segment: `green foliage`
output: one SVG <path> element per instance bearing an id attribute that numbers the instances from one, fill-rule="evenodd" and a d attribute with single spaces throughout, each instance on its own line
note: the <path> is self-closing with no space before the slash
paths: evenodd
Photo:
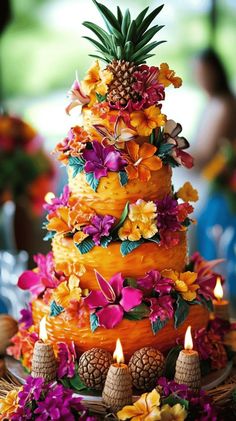
<path id="1" fill-rule="evenodd" d="M 176 302 L 176 308 L 174 318 L 174 324 L 175 328 L 178 328 L 186 319 L 188 315 L 189 311 L 189 305 L 178 293 L 178 296 Z"/>
<path id="2" fill-rule="evenodd" d="M 64 308 L 56 303 L 56 301 L 52 301 L 52 303 L 50 305 L 50 317 L 55 317 L 62 313 L 64 310 Z"/>
<path id="3" fill-rule="evenodd" d="M 94 173 L 86 173 L 86 180 L 87 182 L 94 191 L 98 191 L 97 190 L 99 184 L 99 180 L 95 177 Z"/>
<path id="4" fill-rule="evenodd" d="M 122 256 L 125 256 L 130 253 L 135 249 L 141 245 L 144 241 L 145 240 L 141 239 L 137 241 L 132 241 L 126 240 L 121 243 L 121 245 L 120 249 Z"/>
<path id="5" fill-rule="evenodd" d="M 131 320 L 140 320 L 144 318 L 148 317 L 149 313 L 149 309 L 148 306 L 143 303 L 138 306 L 129 311 L 130 312 L 125 313 L 125 318 Z"/>
<path id="6" fill-rule="evenodd" d="M 77 174 L 82 172 L 84 168 L 85 161 L 80 157 L 76 157 L 70 156 L 69 159 L 69 166 L 72 167 L 73 171 L 73 177 L 76 177 Z"/>
<path id="7" fill-rule="evenodd" d="M 164 375 L 169 379 L 173 379 L 175 374 L 175 372 L 176 362 L 180 352 L 182 350 L 182 346 L 180 345 L 177 346 L 172 348 L 169 352 L 166 358 Z"/>
<path id="8" fill-rule="evenodd" d="M 128 176 L 126 172 L 127 171 L 120 171 L 119 174 L 119 178 L 121 186 L 123 186 L 127 184 L 128 182 Z"/>
<path id="9" fill-rule="evenodd" d="M 156 335 L 159 330 L 160 330 L 168 323 L 169 319 L 162 320 L 161 321 L 159 317 L 155 322 L 152 322 L 152 330 L 154 335 Z"/>
<path id="10" fill-rule="evenodd" d="M 96 314 L 95 313 L 91 313 L 93 314 L 90 314 L 90 327 L 92 332 L 94 332 L 97 328 L 99 325 L 98 318 Z"/>
<path id="11" fill-rule="evenodd" d="M 118 6 L 117 11 L 117 17 L 104 5 L 94 0 L 93 0 L 103 18 L 107 28 L 107 32 L 94 23 L 85 21 L 83 25 L 92 31 L 96 35 L 97 39 L 88 37 L 84 37 L 92 43 L 96 48 L 96 52 L 100 55 L 90 55 L 103 60 L 108 63 L 114 60 L 124 60 L 136 63 L 137 64 L 145 63 L 146 59 L 154 55 L 149 53 L 164 41 L 150 41 L 163 26 L 161 25 L 154 25 L 153 27 L 149 28 L 153 21 L 163 8 L 163 5 L 156 7 L 151 13 L 147 15 L 148 7 L 143 10 L 137 17 L 136 19 L 132 20 L 129 9 L 125 12 L 124 16 Z"/>
<path id="12" fill-rule="evenodd" d="M 77 247 L 81 254 L 85 254 L 92 250 L 95 245 L 94 241 L 89 237 L 87 237 L 80 243 L 75 243 L 76 247 Z"/>

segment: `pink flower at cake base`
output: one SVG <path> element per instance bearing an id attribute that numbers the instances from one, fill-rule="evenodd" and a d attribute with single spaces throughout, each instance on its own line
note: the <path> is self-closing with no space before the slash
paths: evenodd
<path id="1" fill-rule="evenodd" d="M 163 277 L 162 276 L 160 272 L 156 270 L 152 270 L 147 273 L 145 277 L 141 278 L 138 279 L 137 284 L 139 288 L 143 290 L 145 295 L 147 294 L 148 295 L 154 291 L 161 295 L 160 296 L 168 294 L 172 291 L 174 284 L 173 280 Z"/>
<path id="2" fill-rule="evenodd" d="M 96 272 L 96 277 L 101 291 L 92 291 L 84 300 L 85 303 L 90 309 L 95 311 L 97 318 L 98 316 L 99 325 L 104 327 L 110 329 L 118 325 L 124 317 L 124 313 L 129 311 L 141 304 L 143 295 L 142 291 L 129 286 L 124 287 L 124 279 L 120 273 L 114 275 L 108 283 L 100 274 Z"/>
<path id="3" fill-rule="evenodd" d="M 68 96 L 70 100 L 70 102 L 66 109 L 67 114 L 70 114 L 70 111 L 75 107 L 85 105 L 89 103 L 90 101 L 90 97 L 83 92 L 79 82 L 78 80 L 75 80 L 69 92 L 68 91 Z"/>
<path id="4" fill-rule="evenodd" d="M 88 149 L 84 150 L 83 155 L 84 161 L 85 159 L 85 164 L 84 169 L 86 173 L 94 173 L 96 179 L 100 180 L 99 179 L 104 176 L 107 176 L 108 171 L 117 172 L 124 170 L 124 169 L 127 164 L 126 160 L 123 159 L 120 153 L 112 146 L 103 147 L 98 141 L 94 141 L 92 144 L 93 149 Z"/>
<path id="5" fill-rule="evenodd" d="M 86 234 L 90 235 L 96 246 L 101 244 L 101 239 L 104 237 L 108 237 L 110 234 L 111 229 L 115 221 L 115 217 L 108 215 L 103 216 L 101 215 L 94 215 L 96 216 L 92 217 L 90 225 L 88 225 L 83 228 L 83 232 Z"/>
<path id="6" fill-rule="evenodd" d="M 58 345 L 58 359 L 59 363 L 58 370 L 58 378 L 61 378 L 66 377 L 70 378 L 74 377 L 76 370 L 76 365 L 75 367 L 77 355 L 74 342 L 73 341 L 69 344 L 67 344 L 63 342 L 59 342 Z"/>
<path id="7" fill-rule="evenodd" d="M 158 318 L 162 321 L 173 318 L 174 312 L 173 306 L 174 302 L 174 299 L 169 295 L 165 295 L 157 298 L 151 298 L 147 300 L 150 302 L 150 312 L 149 319 L 153 322 L 157 321 Z"/>

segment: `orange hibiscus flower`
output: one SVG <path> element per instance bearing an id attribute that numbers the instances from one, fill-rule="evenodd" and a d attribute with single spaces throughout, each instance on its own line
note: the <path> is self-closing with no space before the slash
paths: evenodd
<path id="1" fill-rule="evenodd" d="M 162 63 L 160 66 L 160 71 L 158 77 L 158 81 L 166 87 L 167 87 L 172 84 L 175 88 L 179 88 L 182 84 L 182 80 L 181 78 L 176 76 L 174 70 L 169 69 L 169 67 L 167 63 Z"/>
<path id="2" fill-rule="evenodd" d="M 127 155 L 128 164 L 126 170 L 129 179 L 131 180 L 139 178 L 140 180 L 144 182 L 149 180 L 151 176 L 151 171 L 155 171 L 159 170 L 162 166 L 162 162 L 160 158 L 154 155 L 157 149 L 155 146 L 148 143 L 143 143 L 141 146 L 134 141 L 129 141 L 126 146 L 128 157 Z"/>
<path id="3" fill-rule="evenodd" d="M 137 111 L 132 112 L 130 117 L 130 122 L 132 126 L 136 128 L 138 135 L 143 136 L 149 136 L 155 128 L 164 126 L 166 121 L 166 115 L 162 114 L 160 110 L 157 106 L 153 105 L 143 110 Z"/>

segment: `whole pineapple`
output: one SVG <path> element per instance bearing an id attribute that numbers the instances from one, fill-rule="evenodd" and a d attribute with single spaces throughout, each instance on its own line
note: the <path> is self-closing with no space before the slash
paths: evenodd
<path id="1" fill-rule="evenodd" d="M 91 54 L 91 56 L 102 60 L 107 63 L 107 68 L 113 75 L 113 79 L 108 90 L 107 99 L 111 105 L 115 105 L 122 108 L 127 106 L 130 100 L 134 102 L 138 100 L 138 96 L 133 87 L 135 80 L 134 74 L 138 65 L 145 63 L 147 59 L 153 56 L 150 52 L 158 45 L 165 41 L 154 41 L 150 42 L 154 35 L 164 26 L 156 25 L 149 28 L 152 22 L 162 9 L 163 5 L 159 6 L 147 16 L 148 6 L 139 14 L 136 19 L 132 20 L 129 9 L 123 15 L 118 5 L 117 9 L 117 17 L 104 5 L 93 0 L 104 19 L 108 31 L 107 32 L 92 22 L 85 22 L 82 24 L 88 28 L 97 36 L 98 40 L 88 37 L 84 37 L 95 45 L 100 55 Z"/>

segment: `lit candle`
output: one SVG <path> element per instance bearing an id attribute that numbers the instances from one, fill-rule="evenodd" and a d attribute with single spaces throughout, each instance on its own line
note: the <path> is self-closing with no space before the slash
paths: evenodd
<path id="1" fill-rule="evenodd" d="M 117 339 L 115 353 L 114 351 L 113 357 L 115 361 L 110 367 L 107 376 L 105 384 L 102 395 L 104 403 L 115 413 L 125 406 L 132 403 L 132 381 L 131 376 L 129 372 L 128 367 L 124 362 L 124 356 L 122 347 L 121 343 L 119 339 Z"/>
<path id="2" fill-rule="evenodd" d="M 201 377 L 199 356 L 197 351 L 193 349 L 193 343 L 191 333 L 191 326 L 189 326 L 186 331 L 184 345 L 184 350 L 180 351 L 176 364 L 175 381 L 180 384 L 185 384 L 191 389 L 195 391 L 199 390 L 201 386 Z"/>
<path id="3" fill-rule="evenodd" d="M 33 354 L 32 363 L 32 371 L 31 373 L 32 377 L 41 377 L 48 381 L 55 380 L 57 372 L 57 363 L 52 345 L 48 341 L 48 337 L 46 327 L 46 316 L 42 318 L 40 323 L 39 336 L 40 339 L 35 343 Z"/>
<path id="4" fill-rule="evenodd" d="M 216 285 L 214 289 L 214 295 L 216 299 L 213 301 L 214 309 L 214 313 L 215 317 L 226 320 L 229 320 L 229 301 L 223 299 L 223 290 L 220 277 L 217 277 Z"/>

